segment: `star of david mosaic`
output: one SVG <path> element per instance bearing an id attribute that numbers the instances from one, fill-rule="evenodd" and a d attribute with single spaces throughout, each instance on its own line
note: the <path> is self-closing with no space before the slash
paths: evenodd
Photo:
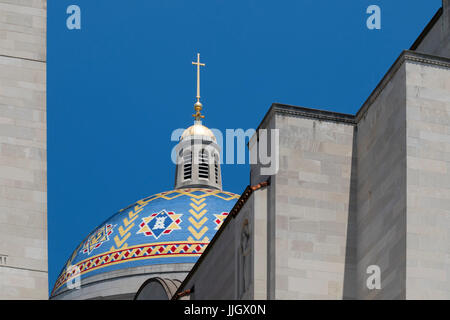
<path id="1" fill-rule="evenodd" d="M 154 213 L 147 217 L 142 218 L 142 222 L 139 226 L 140 228 L 137 234 L 143 234 L 146 236 L 153 236 L 156 240 L 162 235 L 170 234 L 173 230 L 182 229 L 179 225 L 182 221 L 180 218 L 183 214 L 176 214 L 173 212 L 168 212 L 163 210 L 158 213 Z"/>
<path id="2" fill-rule="evenodd" d="M 86 254 L 86 253 L 89 254 L 94 250 L 99 247 L 105 242 L 109 240 L 109 236 L 112 234 L 114 226 L 112 224 L 108 224 L 98 229 L 94 234 L 90 236 L 86 242 L 84 244 L 81 251 Z"/>

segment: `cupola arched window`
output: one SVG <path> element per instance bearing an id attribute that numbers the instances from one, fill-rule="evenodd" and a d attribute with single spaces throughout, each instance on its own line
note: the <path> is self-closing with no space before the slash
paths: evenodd
<path id="1" fill-rule="evenodd" d="M 217 185 L 219 182 L 219 165 L 218 156 L 216 153 L 214 156 L 214 165 L 215 181 Z"/>
<path id="2" fill-rule="evenodd" d="M 183 152 L 183 176 L 184 180 L 187 180 L 192 179 L 192 152 L 189 150 Z"/>
<path id="3" fill-rule="evenodd" d="M 199 151 L 199 178 L 208 179 L 209 179 L 209 156 L 207 150 L 203 149 Z"/>

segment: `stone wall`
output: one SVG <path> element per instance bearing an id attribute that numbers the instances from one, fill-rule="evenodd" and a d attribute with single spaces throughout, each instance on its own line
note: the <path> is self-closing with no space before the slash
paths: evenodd
<path id="1" fill-rule="evenodd" d="M 407 165 L 407 242 L 406 299 L 450 299 L 450 262 L 448 258 L 450 251 L 450 101 L 450 58 L 445 61 L 433 61 L 442 65 L 436 65 L 431 61 L 427 63 L 419 63 L 407 62 L 406 67 Z"/>
<path id="2" fill-rule="evenodd" d="M 415 50 L 419 52 L 424 53 L 435 55 L 443 57 L 450 57 L 450 0 L 443 0 L 442 14 L 440 15 L 439 19 L 435 22 L 433 26 L 429 25 L 430 29 L 426 31 L 426 35 L 420 42 Z"/>
<path id="3" fill-rule="evenodd" d="M 255 242 L 258 241 L 255 245 L 255 267 L 258 262 L 258 270 L 255 269 L 255 296 L 264 299 L 275 299 L 276 279 L 276 243 L 275 239 L 276 221 L 276 186 L 277 174 L 270 176 L 260 174 L 262 167 L 267 167 L 267 165 L 262 165 L 259 155 L 259 134 L 257 133 L 251 139 L 249 143 L 249 151 L 258 161 L 250 165 L 250 185 L 256 185 L 263 182 L 269 181 L 269 185 L 265 188 L 264 192 L 259 192 L 260 196 L 254 195 Z M 271 136 L 271 130 L 276 129 L 275 116 L 273 116 L 273 108 L 271 108 L 263 120 L 258 128 L 267 130 L 267 147 L 266 154 L 270 156 L 271 145 L 272 141 Z M 266 253 L 258 252 L 258 250 L 263 250 L 264 246 Z M 265 266 L 259 265 L 265 261 Z M 266 291 L 265 295 L 262 290 Z"/>
<path id="4" fill-rule="evenodd" d="M 0 54 L 2 55 L 33 60 L 42 61 L 46 61 L 46 0 L 0 0 Z"/>
<path id="5" fill-rule="evenodd" d="M 312 110 L 302 109 L 305 116 L 293 114 L 284 114 L 283 110 L 276 114 L 276 126 L 280 131 L 280 166 L 275 182 L 276 197 L 275 224 L 275 299 L 342 299 L 344 295 L 344 279 L 351 270 L 352 260 L 352 249 L 347 244 L 352 235 L 351 214 L 351 185 L 353 158 L 354 125 L 351 121 L 352 116 L 339 117 L 329 113 L 328 120 L 320 120 L 321 114 Z"/>
<path id="6" fill-rule="evenodd" d="M 253 269 L 253 298 L 256 300 L 264 300 L 268 298 L 268 288 L 267 284 L 268 266 L 268 251 L 267 247 L 268 243 L 267 230 L 267 208 L 268 202 L 267 197 L 270 186 L 269 187 L 258 190 L 254 192 L 250 201 L 253 201 L 253 216 L 252 233 L 254 234 L 253 239 L 253 245 L 252 256 L 254 268 Z"/>
<path id="7" fill-rule="evenodd" d="M 357 298 L 362 299 L 400 299 L 405 297 L 406 229 L 406 100 L 405 68 L 399 61 L 400 68 L 391 70 L 358 115 L 357 134 L 356 142 L 357 158 L 357 191 L 356 195 L 357 209 Z M 378 265 L 381 270 L 381 290 L 369 290 L 366 285 L 367 269 L 371 265 Z"/>
<path id="8" fill-rule="evenodd" d="M 46 120 L 46 0 L 0 0 L 0 255 L 6 256 L 6 261 L 0 265 L 0 299 L 48 299 L 47 235 Z"/>

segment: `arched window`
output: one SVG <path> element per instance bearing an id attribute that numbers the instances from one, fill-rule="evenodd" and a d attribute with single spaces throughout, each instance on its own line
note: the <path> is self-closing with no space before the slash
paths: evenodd
<path id="1" fill-rule="evenodd" d="M 203 149 L 199 151 L 199 178 L 208 179 L 209 179 L 209 156 L 207 150 Z"/>
<path id="2" fill-rule="evenodd" d="M 188 150 L 183 153 L 183 176 L 184 180 L 187 180 L 192 179 L 192 152 L 189 150 Z"/>
<path id="3" fill-rule="evenodd" d="M 216 184 L 220 183 L 219 182 L 219 165 L 218 156 L 216 153 L 214 156 L 214 164 L 215 180 Z"/>

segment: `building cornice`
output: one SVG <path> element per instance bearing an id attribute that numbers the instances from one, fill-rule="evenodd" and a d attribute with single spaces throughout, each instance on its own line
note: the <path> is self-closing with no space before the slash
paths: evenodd
<path id="1" fill-rule="evenodd" d="M 276 115 L 285 115 L 295 117 L 299 117 L 315 119 L 322 121 L 327 121 L 341 123 L 355 126 L 366 113 L 370 107 L 376 100 L 386 86 L 405 62 L 417 63 L 432 66 L 450 69 L 450 58 L 436 56 L 417 52 L 416 51 L 404 50 L 390 68 L 383 78 L 364 103 L 355 115 L 340 113 L 329 111 L 302 107 L 278 103 L 273 103 L 261 122 L 258 127 L 257 131 L 261 128 L 265 127 L 267 121 Z"/>
<path id="2" fill-rule="evenodd" d="M 355 124 L 354 115 L 340 113 L 329 111 L 317 109 L 313 109 L 275 103 L 272 106 L 274 112 L 281 115 L 297 116 L 301 117 L 318 119 L 324 121 L 328 121 L 344 123 L 351 124 L 351 125 Z"/>
<path id="3" fill-rule="evenodd" d="M 426 26 L 422 32 L 410 48 L 410 50 L 416 50 L 431 30 L 439 20 L 443 13 L 443 8 L 441 7 L 436 13 L 431 20 Z"/>
<path id="4" fill-rule="evenodd" d="M 256 130 L 257 131 L 261 128 L 265 128 L 265 123 L 275 115 L 282 115 L 294 117 L 298 117 L 315 119 L 323 121 L 328 121 L 333 122 L 344 123 L 350 125 L 355 125 L 355 119 L 354 115 L 334 112 L 325 110 L 315 109 L 303 107 L 284 104 L 278 103 L 273 103 Z"/>
<path id="5" fill-rule="evenodd" d="M 360 120 L 366 113 L 370 107 L 376 100 L 383 90 L 392 79 L 405 62 L 419 63 L 421 64 L 445 68 L 450 68 L 450 59 L 448 58 L 431 55 L 408 50 L 404 50 L 401 54 L 393 64 L 380 82 L 370 95 L 356 114 L 355 116 L 357 124 Z"/>

